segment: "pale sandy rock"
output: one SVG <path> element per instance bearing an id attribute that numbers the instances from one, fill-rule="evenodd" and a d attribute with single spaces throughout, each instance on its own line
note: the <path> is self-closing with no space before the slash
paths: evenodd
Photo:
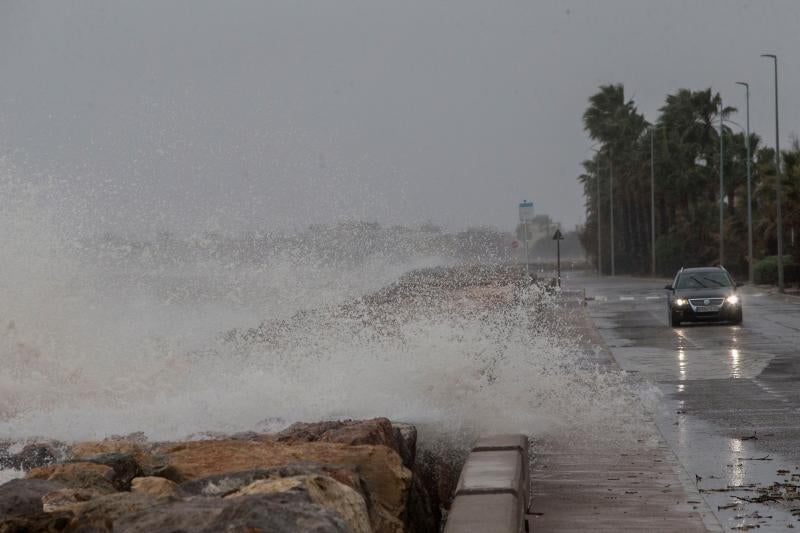
<path id="1" fill-rule="evenodd" d="M 177 484 L 165 478 L 149 476 L 147 477 L 137 477 L 132 480 L 131 487 L 131 491 L 135 493 L 142 493 L 149 494 L 156 497 L 168 497 L 177 496 L 179 491 Z"/>
<path id="2" fill-rule="evenodd" d="M 182 443 L 160 446 L 156 452 L 166 457 L 170 465 L 183 477 L 190 480 L 217 474 L 278 466 L 284 464 L 308 461 L 324 464 L 354 466 L 364 481 L 371 501 L 371 521 L 375 532 L 403 532 L 407 500 L 412 477 L 411 471 L 404 467 L 399 454 L 385 445 L 369 446 L 353 446 L 336 443 L 311 442 L 307 443 L 287 444 L 269 441 L 258 442 L 229 440 L 215 440 Z"/>
<path id="3" fill-rule="evenodd" d="M 105 493 L 90 489 L 63 488 L 49 493 L 41 497 L 43 512 L 52 513 L 60 511 L 70 511 L 76 507 L 76 504 L 80 504 L 104 495 L 108 493 Z"/>

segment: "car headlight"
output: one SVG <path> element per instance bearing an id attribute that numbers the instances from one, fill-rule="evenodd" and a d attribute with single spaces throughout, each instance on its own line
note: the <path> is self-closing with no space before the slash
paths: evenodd
<path id="1" fill-rule="evenodd" d="M 727 297 L 726 301 L 730 304 L 732 305 L 736 305 L 738 304 L 740 300 L 738 296 L 736 295 L 732 295 L 728 297 Z"/>
<path id="2" fill-rule="evenodd" d="M 686 306 L 688 302 L 686 299 L 681 298 L 677 298 L 674 303 L 675 303 L 675 305 L 679 307 Z"/>

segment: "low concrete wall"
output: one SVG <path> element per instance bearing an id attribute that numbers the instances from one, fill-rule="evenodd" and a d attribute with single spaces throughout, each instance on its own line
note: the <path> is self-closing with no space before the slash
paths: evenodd
<path id="1" fill-rule="evenodd" d="M 529 475 L 528 438 L 521 434 L 482 436 L 475 444 L 462 470 L 444 531 L 446 533 L 520 533 L 526 531 L 525 513 L 528 507 L 530 480 Z"/>

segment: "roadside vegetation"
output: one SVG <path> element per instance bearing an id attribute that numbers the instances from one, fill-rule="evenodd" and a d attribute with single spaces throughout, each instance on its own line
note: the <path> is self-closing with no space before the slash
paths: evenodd
<path id="1" fill-rule="evenodd" d="M 649 124 L 632 100 L 626 100 L 622 84 L 603 85 L 590 99 L 583 116 L 584 126 L 596 149 L 592 158 L 583 162 L 584 172 L 578 178 L 583 185 L 586 204 L 586 223 L 580 234 L 581 241 L 595 266 L 598 258 L 598 173 L 602 271 L 610 273 L 610 174 L 613 169 L 614 247 L 617 273 L 650 273 L 651 247 L 651 127 L 654 136 L 656 267 L 658 275 L 671 275 L 682 266 L 714 265 L 719 263 L 719 186 L 720 154 L 719 121 L 723 118 L 724 224 L 724 267 L 743 277 L 747 274 L 747 153 L 744 129 L 731 119 L 737 109 L 721 106 L 720 95 L 709 89 L 695 91 L 683 88 L 667 96 L 655 122 Z M 770 282 L 777 255 L 774 147 L 767 146 L 761 136 L 751 131 L 753 240 L 756 281 Z M 800 228 L 800 144 L 795 137 L 788 150 L 782 150 L 783 219 L 785 263 L 800 263 L 800 246 L 796 246 L 796 230 Z M 799 269 L 787 268 L 786 281 L 800 281 Z"/>

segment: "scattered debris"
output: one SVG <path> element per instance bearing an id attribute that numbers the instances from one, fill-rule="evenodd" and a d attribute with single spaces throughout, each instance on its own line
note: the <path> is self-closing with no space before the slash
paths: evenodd
<path id="1" fill-rule="evenodd" d="M 765 503 L 770 501 L 775 502 L 781 502 L 780 498 L 772 496 L 768 494 L 763 494 L 755 498 L 749 498 L 741 497 L 734 495 L 730 496 L 737 499 L 743 501 L 750 503 Z"/>
<path id="2" fill-rule="evenodd" d="M 748 518 L 755 519 L 771 519 L 774 517 L 772 516 L 763 516 L 758 513 L 758 511 L 755 511 L 747 515 L 739 515 L 735 516 L 735 519 L 739 520 Z"/>

